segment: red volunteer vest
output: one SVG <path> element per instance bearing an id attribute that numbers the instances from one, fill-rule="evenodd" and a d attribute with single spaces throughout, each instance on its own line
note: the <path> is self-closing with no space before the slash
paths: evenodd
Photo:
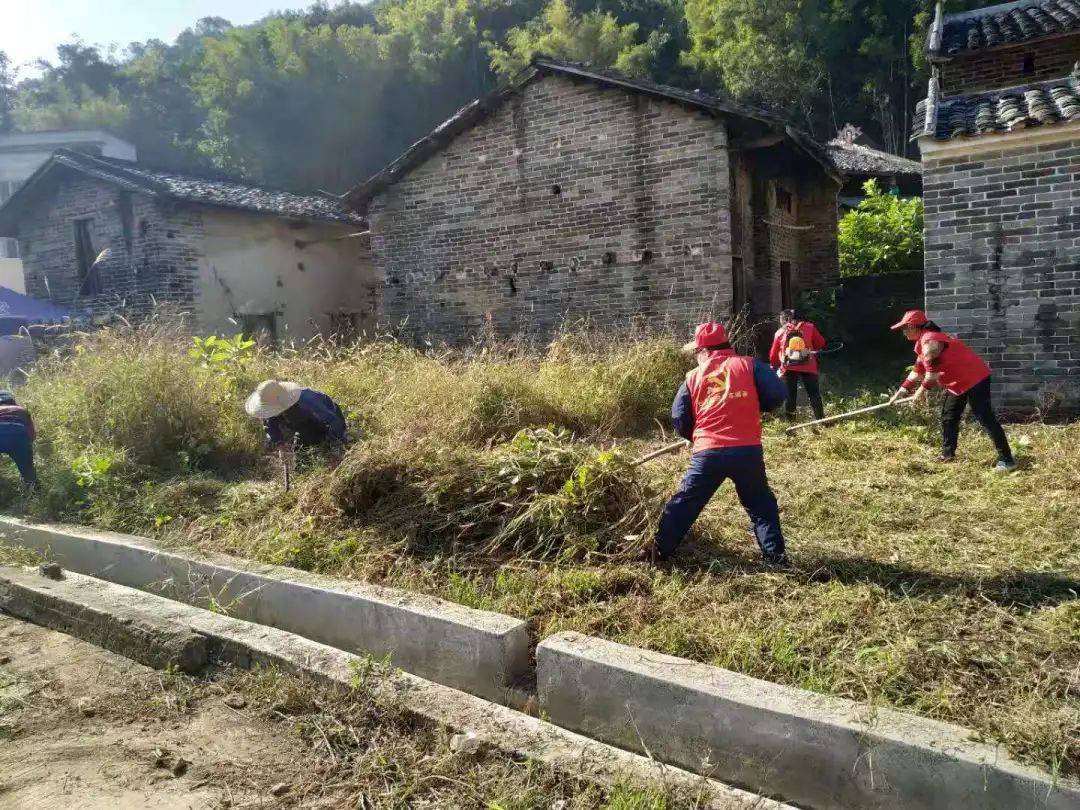
<path id="1" fill-rule="evenodd" d="M 917 340 L 915 350 L 917 356 L 927 371 L 940 373 L 939 383 L 942 388 L 954 395 L 961 395 L 991 375 L 991 370 L 987 363 L 974 351 L 959 339 L 942 332 L 925 332 Z M 923 347 L 927 341 L 935 341 L 945 343 L 946 347 L 935 362 L 925 358 Z"/>
<path id="2" fill-rule="evenodd" d="M 720 350 L 712 353 L 707 361 L 690 372 L 686 379 L 691 398 L 695 420 L 692 453 L 720 448 L 761 445 L 762 436 L 759 401 L 754 379 L 754 359 L 749 357 L 736 356 L 732 350 Z"/>
<path id="3" fill-rule="evenodd" d="M 806 343 L 808 349 L 815 350 L 821 348 L 815 344 L 817 331 L 813 323 L 806 321 L 800 321 L 796 323 L 783 325 L 774 335 L 774 344 L 777 357 L 776 365 L 783 367 L 788 371 L 819 374 L 818 358 L 812 354 L 809 360 L 803 363 L 783 366 L 783 353 L 787 345 L 788 337 L 792 332 L 800 332 Z"/>

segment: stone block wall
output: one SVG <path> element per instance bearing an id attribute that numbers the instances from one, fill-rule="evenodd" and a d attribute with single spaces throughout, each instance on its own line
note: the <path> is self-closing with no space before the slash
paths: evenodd
<path id="1" fill-rule="evenodd" d="M 373 199 L 369 207 L 380 319 L 414 337 L 459 342 L 490 326 L 498 333 L 547 337 L 567 319 L 617 326 L 639 316 L 690 324 L 709 314 L 727 316 L 731 309 L 731 240 L 729 173 L 724 123 L 673 103 L 555 75 L 527 84 L 516 97 Z"/>
<path id="2" fill-rule="evenodd" d="M 197 209 L 184 208 L 143 195 L 122 191 L 112 184 L 73 175 L 43 193 L 20 224 L 19 241 L 24 264 L 28 294 L 66 307 L 74 305 L 99 311 L 121 311 L 136 316 L 147 314 L 155 301 L 189 312 L 196 308 L 196 283 L 203 242 L 201 216 Z M 75 223 L 87 219 L 94 253 L 110 248 L 111 255 L 98 266 L 99 294 L 80 298 Z"/>
<path id="3" fill-rule="evenodd" d="M 1061 128 L 1059 140 L 1047 141 L 1051 130 L 1036 130 L 1041 139 L 1018 134 L 1016 138 L 999 140 L 992 149 L 974 142 L 971 153 L 959 156 L 924 148 L 924 198 L 926 209 L 925 286 L 928 313 L 945 329 L 970 342 L 993 366 L 999 402 L 1007 407 L 1025 409 L 1059 406 L 1071 411 L 1080 410 L 1080 128 Z"/>
<path id="4" fill-rule="evenodd" d="M 1035 82 L 1065 77 L 1071 72 L 1075 63 L 1080 60 L 1080 36 L 1072 36 L 1001 50 L 962 56 L 945 63 L 941 70 L 942 91 L 944 95 L 950 95 L 1005 88 Z M 1031 72 L 1025 72 L 1025 61 L 1027 57 L 1031 58 Z"/>

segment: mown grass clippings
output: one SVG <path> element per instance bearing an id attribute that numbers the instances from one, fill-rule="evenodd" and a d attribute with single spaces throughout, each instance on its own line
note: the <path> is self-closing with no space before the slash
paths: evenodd
<path id="1" fill-rule="evenodd" d="M 75 520 L 304 569 L 409 588 L 528 619 L 534 638 L 571 629 L 699 660 L 774 681 L 911 711 L 959 724 L 1054 773 L 1080 775 L 1080 608 L 1080 512 L 1073 503 L 1080 474 L 1080 425 L 1022 424 L 1007 427 L 1022 471 L 1007 476 L 992 472 L 993 448 L 975 425 L 964 426 L 958 461 L 946 467 L 933 461 L 939 439 L 936 413 L 905 408 L 812 434 L 785 435 L 782 420 L 766 418 L 766 461 L 796 568 L 783 574 L 764 567 L 731 487 L 721 488 L 671 567 L 652 569 L 629 562 L 651 534 L 664 499 L 678 483 L 686 458 L 672 455 L 631 471 L 626 462 L 670 437 L 656 435 L 687 365 L 669 338 L 603 341 L 568 334 L 545 352 L 481 347 L 465 353 L 415 351 L 393 343 L 258 355 L 242 368 L 226 372 L 203 370 L 173 338 L 117 332 L 92 337 L 79 352 L 35 368 L 24 391 L 39 423 L 43 492 L 28 508 L 34 517 Z M 291 493 L 283 493 L 275 465 L 261 458 L 257 425 L 241 416 L 240 401 L 259 378 L 292 377 L 334 394 L 346 409 L 353 434 L 364 434 L 337 469 L 303 459 Z M 173 389 L 152 379 L 165 371 L 230 394 L 210 407 L 215 419 L 178 414 L 172 437 L 146 445 L 140 416 Z M 103 351 L 138 366 L 142 343 L 149 343 L 137 408 L 98 395 Z M 880 390 L 825 383 L 830 411 L 878 401 Z M 102 430 L 75 413 L 84 391 L 106 414 Z M 13 470 L 0 463 L 0 508 L 15 509 Z M 829 363 L 827 380 L 858 380 L 858 375 Z M 223 472 L 217 464 L 227 456 L 240 460 Z M 199 432 L 194 452 L 185 430 Z"/>

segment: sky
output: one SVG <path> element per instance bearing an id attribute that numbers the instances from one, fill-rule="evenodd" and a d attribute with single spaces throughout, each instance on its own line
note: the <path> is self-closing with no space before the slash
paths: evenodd
<path id="1" fill-rule="evenodd" d="M 55 47 L 77 35 L 86 43 L 107 45 L 114 42 L 122 47 L 131 42 L 155 38 L 170 41 L 202 17 L 213 16 L 223 17 L 235 24 L 247 24 L 275 10 L 305 8 L 313 4 L 315 0 L 0 0 L 0 47 L 17 66 L 41 59 L 55 60 Z"/>

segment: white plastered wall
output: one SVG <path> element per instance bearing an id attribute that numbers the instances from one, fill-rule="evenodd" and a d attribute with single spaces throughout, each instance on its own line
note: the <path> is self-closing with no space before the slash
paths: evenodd
<path id="1" fill-rule="evenodd" d="M 281 341 L 304 341 L 318 334 L 329 334 L 331 313 L 356 313 L 356 325 L 362 331 L 374 324 L 374 278 L 366 236 L 333 240 L 338 237 L 363 230 L 362 226 L 311 222 L 303 224 L 275 217 L 208 209 L 203 212 L 205 259 L 201 262 L 197 310 L 200 332 L 231 335 L 239 331 L 234 316 L 276 313 L 276 334 Z M 297 240 L 312 244 L 298 247 Z"/>

